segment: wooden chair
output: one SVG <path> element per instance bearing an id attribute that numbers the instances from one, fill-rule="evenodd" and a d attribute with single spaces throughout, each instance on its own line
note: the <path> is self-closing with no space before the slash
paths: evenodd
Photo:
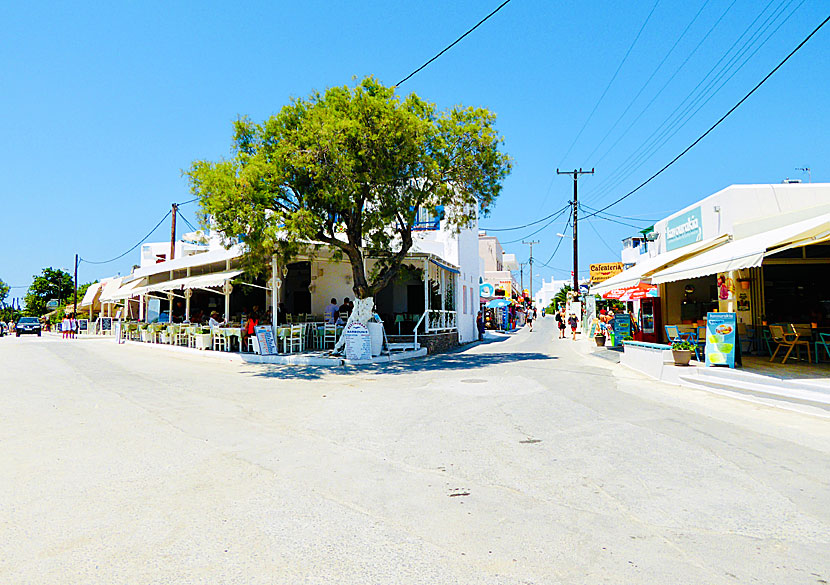
<path id="1" fill-rule="evenodd" d="M 228 351 L 229 347 L 229 341 L 226 335 L 220 330 L 216 328 L 211 328 L 212 340 L 212 349 L 216 351 Z"/>
<path id="2" fill-rule="evenodd" d="M 284 338 L 284 352 L 291 353 L 298 352 L 302 352 L 304 348 L 304 337 L 305 329 L 304 325 L 298 324 L 292 324 L 289 331 Z"/>
<path id="3" fill-rule="evenodd" d="M 811 362 L 810 343 L 808 340 L 801 340 L 799 334 L 791 324 L 792 333 L 785 333 L 783 326 L 777 325 L 770 325 L 769 328 L 772 340 L 777 346 L 771 357 L 770 362 L 772 362 L 781 347 L 789 347 L 781 363 L 784 364 L 795 347 L 797 350 L 797 355 L 800 359 L 800 348 L 802 345 L 807 347 L 808 359 Z"/>

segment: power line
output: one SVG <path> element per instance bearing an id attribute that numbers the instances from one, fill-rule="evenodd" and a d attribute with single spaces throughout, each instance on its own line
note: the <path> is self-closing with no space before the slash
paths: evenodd
<path id="1" fill-rule="evenodd" d="M 647 16 L 614 73 L 576 136 L 564 155 L 558 166 L 562 166 L 565 160 L 579 139 L 615 80 L 620 71 L 630 54 L 660 1 L 656 0 Z"/>
<path id="2" fill-rule="evenodd" d="M 102 261 L 91 261 L 80 257 L 79 260 L 88 264 L 93 264 L 97 265 L 110 263 L 123 257 L 134 250 L 146 240 L 166 220 L 173 211 L 168 211 L 164 216 L 154 227 L 151 231 L 147 233 L 144 237 L 128 250 L 118 256 L 108 260 Z"/>
<path id="3" fill-rule="evenodd" d="M 471 28 L 459 37 L 453 42 L 412 72 L 397 83 L 394 87 L 398 87 L 436 60 L 442 55 L 479 27 L 482 24 L 494 15 L 512 0 L 506 0 Z"/>
<path id="4" fill-rule="evenodd" d="M 185 205 L 199 200 L 199 197 L 197 197 L 188 200 L 184 202 L 176 204 L 179 206 Z"/>
<path id="5" fill-rule="evenodd" d="M 539 262 L 543 265 L 549 268 L 554 269 L 549 264 L 558 251 L 564 238 L 560 238 L 553 252 L 546 262 Z M 572 208 L 569 214 L 568 219 L 564 228 L 563 227 L 563 232 L 566 231 L 570 224 L 571 219 L 572 215 Z"/>
<path id="6" fill-rule="evenodd" d="M 637 222 L 650 223 L 654 223 L 659 220 L 651 219 L 645 219 L 641 217 L 631 216 L 624 216 L 606 212 L 604 212 L 603 215 L 619 219 L 628 220 Z M 593 211 L 598 211 L 598 209 L 584 204 L 580 202 L 580 208 L 584 210 Z M 668 211 L 664 213 L 670 213 Z"/>
<path id="7" fill-rule="evenodd" d="M 587 158 L 592 159 L 595 153 L 607 139 L 620 122 L 625 116 L 667 60 L 706 7 L 711 0 L 705 0 L 697 12 L 678 37 L 672 46 L 668 51 L 643 85 L 614 123 Z"/>
<path id="8" fill-rule="evenodd" d="M 489 228 L 481 227 L 481 229 L 488 232 L 511 231 L 522 229 L 535 225 L 542 222 L 567 209 L 569 209 L 567 205 L 563 207 L 547 216 L 535 221 L 522 225 L 513 227 L 505 228 Z"/>
<path id="9" fill-rule="evenodd" d="M 176 210 L 179 216 L 187 225 L 193 232 L 198 231 L 188 219 L 182 214 L 180 210 Z"/>
<path id="10" fill-rule="evenodd" d="M 504 245 L 514 243 L 537 234 L 542 231 L 548 227 L 562 215 L 567 208 L 563 208 L 556 217 L 553 217 L 550 221 L 540 228 L 535 231 L 520 238 L 511 241 L 501 242 Z"/>
<path id="11" fill-rule="evenodd" d="M 617 254 L 617 251 L 613 250 L 609 244 L 605 240 L 600 233 L 593 224 L 593 221 L 587 221 L 587 222 L 599 239 L 612 254 Z"/>
<path id="12" fill-rule="evenodd" d="M 706 83 L 710 76 L 727 58 L 774 1 L 770 1 L 699 82 L 668 116 L 630 156 L 603 182 L 588 196 L 597 200 L 624 180 L 643 165 L 667 142 L 675 135 L 734 77 L 792 15 L 799 8 L 801 4 L 783 21 L 776 28 L 721 84 L 720 82 L 729 71 L 746 53 L 756 41 L 774 22 L 794 0 L 790 0 L 785 7 L 783 0 L 761 24 L 718 72 Z M 695 96 L 695 92 L 705 83 L 707 84 Z"/>
<path id="13" fill-rule="evenodd" d="M 751 90 L 704 133 L 673 159 L 650 177 L 634 189 L 603 208 L 585 217 L 586 219 L 604 211 L 617 204 L 635 193 L 665 171 L 701 141 L 736 110 L 797 52 L 830 20 L 830 16 L 828 16 L 806 37 L 771 71 Z"/>

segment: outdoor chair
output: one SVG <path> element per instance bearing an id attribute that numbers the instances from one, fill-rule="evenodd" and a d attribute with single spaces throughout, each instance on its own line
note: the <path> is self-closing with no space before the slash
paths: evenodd
<path id="1" fill-rule="evenodd" d="M 323 343 L 322 345 L 323 349 L 328 349 L 330 345 L 333 349 L 337 341 L 337 326 L 334 324 L 325 324 L 323 331 Z"/>
<path id="2" fill-rule="evenodd" d="M 215 328 L 211 330 L 212 338 L 212 349 L 216 351 L 228 351 L 229 345 L 229 340 L 225 334 L 221 331 Z"/>
<path id="3" fill-rule="evenodd" d="M 817 333 L 818 338 L 815 342 L 815 363 L 819 363 L 820 353 L 820 348 L 824 348 L 829 360 L 830 358 L 830 333 Z"/>
<path id="4" fill-rule="evenodd" d="M 284 341 L 284 352 L 289 353 L 302 352 L 304 348 L 304 340 L 305 327 L 300 324 L 293 324 L 283 339 Z"/>
<path id="5" fill-rule="evenodd" d="M 800 359 L 800 348 L 802 345 L 807 347 L 808 356 L 808 360 L 812 362 L 810 351 L 810 343 L 806 340 L 801 340 L 799 334 L 791 324 L 792 333 L 785 333 L 783 326 L 779 325 L 770 325 L 769 328 L 772 340 L 777 346 L 771 357 L 770 362 L 772 362 L 781 348 L 785 347 L 789 348 L 786 353 L 781 363 L 785 364 L 794 347 L 797 351 L 797 355 Z"/>

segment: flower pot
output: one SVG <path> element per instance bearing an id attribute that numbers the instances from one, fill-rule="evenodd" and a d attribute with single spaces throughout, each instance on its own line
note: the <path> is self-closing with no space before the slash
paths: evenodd
<path id="1" fill-rule="evenodd" d="M 596 335 L 595 338 L 595 342 L 598 347 L 602 347 L 605 346 L 606 340 L 606 336 L 602 335 Z"/>
<path id="2" fill-rule="evenodd" d="M 692 350 L 672 350 L 673 360 L 674 358 L 674 364 L 680 366 L 688 366 L 691 359 L 692 354 Z"/>

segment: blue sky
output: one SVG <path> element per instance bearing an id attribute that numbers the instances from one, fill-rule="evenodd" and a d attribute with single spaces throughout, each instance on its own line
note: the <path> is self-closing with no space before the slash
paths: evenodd
<path id="1" fill-rule="evenodd" d="M 393 85 L 497 6 L 499 2 L 374 2 L 350 3 L 201 2 L 197 3 L 12 3 L 4 8 L 0 49 L 0 200 L 3 206 L 1 279 L 12 285 L 27 285 L 43 266 L 72 268 L 75 252 L 90 260 L 110 259 L 136 243 L 174 203 L 191 198 L 181 171 L 198 158 L 217 159 L 228 154 L 232 121 L 240 114 L 263 120 L 293 97 L 370 74 Z M 445 107 L 460 104 L 492 108 L 515 166 L 491 215 L 481 226 L 499 228 L 529 223 L 565 206 L 571 197 L 572 180 L 555 176 L 555 168 L 596 167 L 596 175 L 580 181 L 580 200 L 597 208 L 630 190 L 671 159 L 734 104 L 827 16 L 825 2 L 791 0 L 659 1 L 612 85 L 607 85 L 655 3 L 651 0 L 638 3 L 513 1 L 471 35 L 401 87 Z M 830 118 L 827 114 L 830 65 L 830 27 L 826 26 L 728 120 L 666 173 L 610 212 L 640 220 L 656 219 L 730 184 L 779 182 L 786 177 L 807 179 L 796 167 L 811 166 L 813 182 L 830 180 Z M 721 81 L 736 73 L 688 122 L 633 170 L 623 165 L 724 55 L 733 56 L 757 30 L 759 35 Z M 619 241 L 637 230 L 597 219 L 580 224 L 580 265 L 618 260 Z M 568 278 L 572 261 L 570 240 L 565 241 L 546 269 L 538 263 L 549 259 L 566 224 L 566 216 L 532 237 L 539 275 Z M 80 265 L 79 282 L 127 272 L 138 259 L 138 251 L 104 266 Z M 690 22 L 691 26 L 618 125 L 614 124 Z M 534 228 L 498 233 L 503 241 L 526 238 Z M 606 86 L 608 91 L 575 144 L 574 140 Z M 514 242 L 504 247 L 526 261 L 528 248 Z M 182 207 L 183 215 L 195 223 L 195 204 Z M 168 222 L 150 240 L 169 239 Z M 620 181 L 613 180 L 619 168 L 628 169 Z M 705 41 L 692 53 L 721 15 Z"/>

